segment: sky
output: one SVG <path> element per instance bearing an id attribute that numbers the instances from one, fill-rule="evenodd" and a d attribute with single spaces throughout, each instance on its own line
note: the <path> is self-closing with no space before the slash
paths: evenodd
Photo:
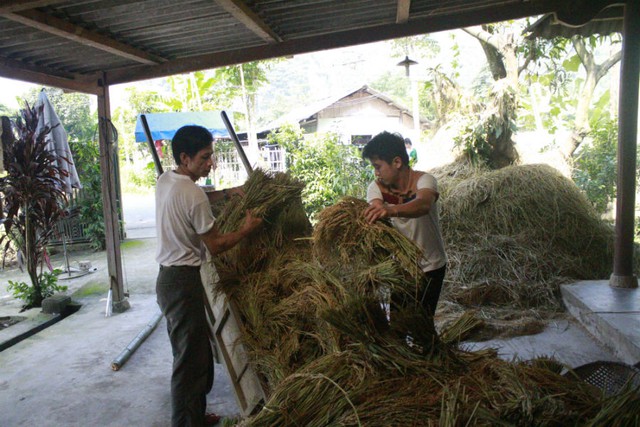
<path id="1" fill-rule="evenodd" d="M 18 80 L 8 79 L 0 77 L 0 103 L 5 105 L 10 108 L 17 109 L 23 106 L 19 104 L 21 96 L 32 88 L 41 88 L 42 85 L 24 82 Z M 124 90 L 128 85 L 116 85 L 111 87 L 110 88 L 110 98 L 112 107 L 112 111 L 124 102 Z M 95 100 L 95 97 L 90 97 L 94 100 Z"/>
<path id="2" fill-rule="evenodd" d="M 17 80 L 8 79 L 0 77 L 0 102 L 8 107 L 15 109 L 19 107 L 18 103 L 16 98 L 32 88 L 40 86 L 28 83 Z"/>

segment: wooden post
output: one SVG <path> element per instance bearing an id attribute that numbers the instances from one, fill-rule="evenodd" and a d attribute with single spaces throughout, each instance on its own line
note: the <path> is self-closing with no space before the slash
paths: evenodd
<path id="1" fill-rule="evenodd" d="M 112 127 L 110 111 L 109 88 L 104 75 L 98 85 L 98 103 L 100 164 L 102 180 L 103 214 L 104 212 L 106 245 L 109 278 L 113 299 L 112 308 L 114 312 L 122 312 L 127 310 L 130 306 L 125 294 L 123 285 L 122 262 L 120 248 L 120 234 L 117 198 L 117 190 L 115 177 L 116 169 L 114 162 L 116 147 L 112 140 Z"/>
<path id="2" fill-rule="evenodd" d="M 614 268 L 610 280 L 610 285 L 614 287 L 631 288 L 638 287 L 637 277 L 633 273 L 634 238 L 636 159 L 638 104 L 640 68 L 640 2 L 636 0 L 628 0 L 625 5 L 623 32 L 622 55 L 620 75 L 619 125 L 617 158 L 618 163 L 616 215 L 615 228 L 616 234 L 614 258 Z"/>

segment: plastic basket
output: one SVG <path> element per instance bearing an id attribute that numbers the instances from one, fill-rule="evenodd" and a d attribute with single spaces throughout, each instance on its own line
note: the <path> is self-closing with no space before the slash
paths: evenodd
<path id="1" fill-rule="evenodd" d="M 628 384 L 633 388 L 640 389 L 640 370 L 636 367 L 622 363 L 607 361 L 596 361 L 572 369 L 565 373 L 564 376 L 571 377 L 575 377 L 592 385 L 602 390 L 607 397 L 618 393 Z"/>

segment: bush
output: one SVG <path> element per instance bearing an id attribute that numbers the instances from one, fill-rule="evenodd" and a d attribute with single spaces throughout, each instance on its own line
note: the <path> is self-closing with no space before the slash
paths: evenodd
<path id="1" fill-rule="evenodd" d="M 105 226 L 102 197 L 101 181 L 100 156 L 98 143 L 93 141 L 84 142 L 78 141 L 73 145 L 73 152 L 75 163 L 82 180 L 83 189 L 80 197 L 76 200 L 75 205 L 70 208 L 77 209 L 82 222 L 84 225 L 84 233 L 89 239 L 90 246 L 95 250 L 102 250 L 106 248 Z"/>
<path id="2" fill-rule="evenodd" d="M 320 210 L 336 203 L 341 197 L 348 196 L 364 198 L 368 184 L 373 180 L 373 172 L 362 159 L 358 147 L 341 143 L 337 135 L 331 133 L 304 135 L 300 129 L 293 126 L 286 126 L 270 137 L 270 142 L 279 144 L 287 150 L 287 167 L 290 174 L 305 184 L 302 197 L 306 212 L 312 221 Z"/>
<path id="3" fill-rule="evenodd" d="M 3 120 L 3 130 L 2 141 L 6 170 L 6 175 L 0 178 L 0 190 L 4 220 L 3 224 L 4 232 L 0 239 L 0 245 L 6 254 L 16 249 L 24 256 L 27 271 L 31 281 L 33 302 L 33 306 L 39 306 L 43 298 L 40 282 L 44 250 L 52 236 L 57 222 L 63 215 L 66 198 L 61 177 L 65 176 L 67 170 L 58 164 L 59 157 L 47 147 L 46 135 L 50 132 L 49 128 L 38 129 L 38 119 L 43 110 L 26 105 L 20 116 L 13 125 Z"/>
<path id="4" fill-rule="evenodd" d="M 577 186 L 585 192 L 589 200 L 597 211 L 601 214 L 606 213 L 609 203 L 615 198 L 616 192 L 617 141 L 617 123 L 610 120 L 591 132 L 592 139 L 590 143 L 582 144 L 580 151 L 574 160 L 574 168 L 572 177 Z"/>
<path id="5" fill-rule="evenodd" d="M 25 302 L 25 309 L 41 305 L 36 301 L 40 296 L 36 294 L 36 289 L 32 286 L 24 282 L 20 282 L 8 281 L 8 289 L 14 297 Z M 40 291 L 42 299 L 52 296 L 57 292 L 64 292 L 68 289 L 67 286 L 58 285 L 57 280 L 58 280 L 57 275 L 61 272 L 55 269 L 53 273 L 44 272 L 39 275 Z"/>

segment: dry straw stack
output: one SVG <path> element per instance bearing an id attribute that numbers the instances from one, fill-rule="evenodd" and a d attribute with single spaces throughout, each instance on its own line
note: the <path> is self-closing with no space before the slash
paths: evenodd
<path id="1" fill-rule="evenodd" d="M 434 171 L 441 187 L 441 221 L 449 262 L 444 298 L 449 304 L 443 304 L 445 311 L 452 311 L 456 317 L 459 312 L 473 307 L 482 309 L 482 314 L 491 318 L 495 333 L 506 335 L 536 332 L 545 324 L 540 319 L 562 310 L 558 285 L 572 280 L 609 278 L 613 254 L 613 229 L 602 221 L 574 183 L 549 166 L 543 165 L 512 166 L 493 171 L 474 168 L 462 162 Z"/>
<path id="2" fill-rule="evenodd" d="M 362 219 L 363 201 L 346 199 L 322 212 L 312 237 L 308 239 L 308 223 L 301 220 L 300 187 L 286 176 L 275 177 L 260 171 L 245 186 L 246 200 L 228 205 L 219 221 L 227 230 L 236 227 L 245 209 L 265 203 L 260 213 L 267 219 L 265 230 L 251 239 L 242 250 L 231 252 L 215 262 L 221 277 L 220 286 L 240 309 L 244 321 L 242 339 L 249 349 L 253 363 L 268 385 L 269 397 L 264 408 L 256 415 L 241 422 L 243 426 L 315 426 L 338 425 L 350 426 L 509 425 L 632 425 L 640 419 L 640 397 L 633 389 L 609 398 L 591 386 L 560 375 L 561 366 L 553 361 L 541 360 L 525 363 L 502 361 L 494 351 L 468 352 L 457 346 L 461 337 L 482 323 L 471 311 L 465 314 L 438 335 L 424 327 L 427 323 L 422 313 L 410 310 L 393 314 L 390 322 L 382 302 L 390 289 L 400 289 L 410 294 L 415 284 L 418 254 L 414 245 L 385 224 L 366 224 Z M 453 206 L 447 214 L 465 209 Z M 453 200 L 448 192 L 443 202 Z M 257 261 L 244 259 L 255 256 Z"/>

